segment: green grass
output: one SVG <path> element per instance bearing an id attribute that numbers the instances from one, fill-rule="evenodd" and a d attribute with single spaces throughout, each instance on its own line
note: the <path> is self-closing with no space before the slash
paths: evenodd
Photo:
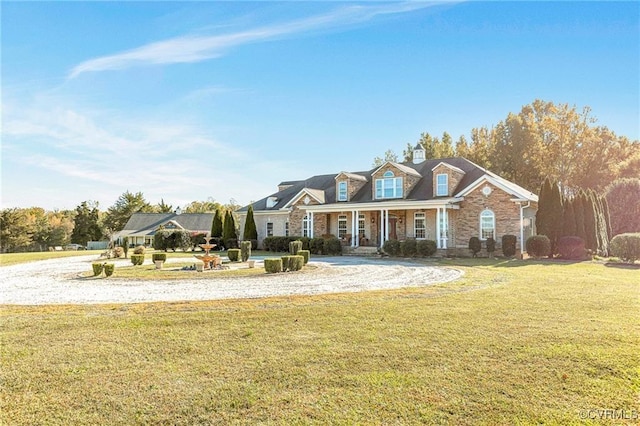
<path id="1" fill-rule="evenodd" d="M 0 266 L 5 266 L 36 261 L 67 257 L 94 255 L 97 257 L 105 250 L 92 250 L 88 251 L 82 250 L 77 251 L 39 252 L 15 253 L 4 253 L 0 254 Z"/>
<path id="2" fill-rule="evenodd" d="M 422 288 L 350 294 L 250 300 L 93 306 L 1 307 L 0 424 L 457 424 L 584 424 L 582 410 L 609 409 L 637 410 L 640 393 L 640 289 L 637 270 L 613 267 L 593 262 L 566 264 L 526 261 L 456 260 L 439 263 L 464 269 L 467 275 L 456 283 Z"/>

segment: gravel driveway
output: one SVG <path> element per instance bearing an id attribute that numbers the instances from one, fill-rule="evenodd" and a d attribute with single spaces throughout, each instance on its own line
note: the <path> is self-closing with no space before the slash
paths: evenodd
<path id="1" fill-rule="evenodd" d="M 0 304 L 38 305 L 49 304 L 85 304 L 227 299 L 232 298 L 256 298 L 274 296 L 351 292 L 423 286 L 455 280 L 464 273 L 455 269 L 430 266 L 410 262 L 354 257 L 327 257 L 311 262 L 319 268 L 306 273 L 292 273 L 230 278 L 215 277 L 215 272 L 207 272 L 179 280 L 125 280 L 114 277 L 107 279 L 81 279 L 78 274 L 91 271 L 91 262 L 96 260 L 95 255 L 55 259 L 0 267 Z M 131 265 L 128 259 L 115 260 L 116 267 Z M 255 267 L 263 267 L 262 262 L 258 260 Z M 167 259 L 179 262 L 184 259 Z"/>

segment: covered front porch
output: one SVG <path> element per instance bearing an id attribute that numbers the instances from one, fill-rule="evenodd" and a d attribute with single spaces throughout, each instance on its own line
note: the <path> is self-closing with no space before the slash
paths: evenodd
<path id="1" fill-rule="evenodd" d="M 376 203 L 372 205 L 355 205 L 345 206 L 340 211 L 334 206 L 327 207 L 319 206 L 310 207 L 308 212 L 310 232 L 314 229 L 314 222 L 321 215 L 325 216 L 322 221 L 326 227 L 321 233 L 335 235 L 341 240 L 343 245 L 351 248 L 366 247 L 376 247 L 381 248 L 387 240 L 426 239 L 436 241 L 437 249 L 446 249 L 453 246 L 455 238 L 454 218 L 459 206 L 452 201 L 435 203 L 431 201 L 401 206 L 396 203 Z"/>

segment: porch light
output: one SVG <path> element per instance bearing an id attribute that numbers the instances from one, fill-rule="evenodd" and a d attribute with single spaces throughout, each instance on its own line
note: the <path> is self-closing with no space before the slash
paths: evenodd
<path id="1" fill-rule="evenodd" d="M 375 223 L 375 218 L 373 217 L 372 216 L 371 221 L 372 224 Z"/>

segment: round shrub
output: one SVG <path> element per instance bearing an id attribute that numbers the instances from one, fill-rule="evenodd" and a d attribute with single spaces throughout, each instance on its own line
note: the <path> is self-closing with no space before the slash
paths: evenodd
<path id="1" fill-rule="evenodd" d="M 144 254 L 145 252 L 145 247 L 141 245 L 140 245 L 136 247 L 133 252 L 135 254 Z"/>
<path id="2" fill-rule="evenodd" d="M 549 256 L 551 251 L 551 244 L 549 238 L 545 235 L 536 235 L 528 238 L 526 242 L 526 250 L 529 255 L 536 258 L 545 257 Z"/>
<path id="3" fill-rule="evenodd" d="M 145 255 L 143 254 L 132 254 L 131 258 L 131 262 L 134 266 L 138 265 L 142 265 L 144 263 Z"/>
<path id="4" fill-rule="evenodd" d="M 581 238 L 577 236 L 567 236 L 559 238 L 557 246 L 560 257 L 564 259 L 575 260 L 583 260 L 586 254 L 585 241 Z"/>
<path id="5" fill-rule="evenodd" d="M 251 254 L 252 246 L 252 242 L 250 241 L 242 241 L 240 251 L 241 249 L 241 258 L 242 262 L 245 262 L 250 258 Z"/>
<path id="6" fill-rule="evenodd" d="M 113 275 L 115 268 L 115 264 L 111 263 L 105 263 L 104 266 L 104 270 L 106 277 L 111 277 L 109 276 Z"/>
<path id="7" fill-rule="evenodd" d="M 282 272 L 282 268 L 283 264 L 281 258 L 266 258 L 264 259 L 264 263 L 265 271 L 268 273 L 277 273 Z"/>
<path id="8" fill-rule="evenodd" d="M 298 255 L 302 256 L 304 260 L 304 261 L 305 266 L 309 261 L 310 257 L 310 251 L 308 250 L 300 250 L 299 252 L 298 250 Z"/>
<path id="9" fill-rule="evenodd" d="M 97 263 L 92 263 L 92 268 L 94 276 L 100 276 L 104 268 L 104 265 L 105 264 L 96 262 Z"/>
<path id="10" fill-rule="evenodd" d="M 472 253 L 472 257 L 476 258 L 479 251 L 480 253 L 481 247 L 481 242 L 479 238 L 477 237 L 471 237 L 469 240 L 468 247 Z"/>
<path id="11" fill-rule="evenodd" d="M 231 262 L 238 262 L 240 258 L 241 254 L 241 250 L 239 249 L 229 249 L 227 252 L 228 257 Z"/>
<path id="12" fill-rule="evenodd" d="M 118 246 L 113 249 L 113 257 L 118 258 L 122 257 L 124 254 L 124 250 L 122 247 Z"/>
<path id="13" fill-rule="evenodd" d="M 401 249 L 403 256 L 408 257 L 415 257 L 417 254 L 417 241 L 414 239 L 409 239 L 401 243 Z"/>
<path id="14" fill-rule="evenodd" d="M 159 261 L 166 262 L 167 256 L 167 254 L 165 253 L 154 253 L 153 252 L 152 257 L 153 262 Z"/>
<path id="15" fill-rule="evenodd" d="M 324 246 L 324 239 L 319 237 L 315 238 L 312 238 L 309 243 L 309 250 L 312 254 L 321 255 L 323 254 Z"/>
<path id="16" fill-rule="evenodd" d="M 437 245 L 435 241 L 431 240 L 419 240 L 417 243 L 417 252 L 419 256 L 425 257 L 429 257 L 434 255 L 437 251 Z"/>
<path id="17" fill-rule="evenodd" d="M 397 240 L 388 240 L 384 242 L 383 247 L 383 251 L 389 255 L 392 256 L 399 256 L 401 253 L 401 245 L 399 241 Z"/>
<path id="18" fill-rule="evenodd" d="M 624 234 L 616 235 L 611 241 L 610 249 L 613 255 L 620 258 L 623 261 L 632 263 L 636 260 L 640 259 L 640 233 L 626 233 Z"/>
<path id="19" fill-rule="evenodd" d="M 502 236 L 502 250 L 505 257 L 513 257 L 516 253 L 516 249 L 517 237 L 514 235 L 507 234 Z"/>

